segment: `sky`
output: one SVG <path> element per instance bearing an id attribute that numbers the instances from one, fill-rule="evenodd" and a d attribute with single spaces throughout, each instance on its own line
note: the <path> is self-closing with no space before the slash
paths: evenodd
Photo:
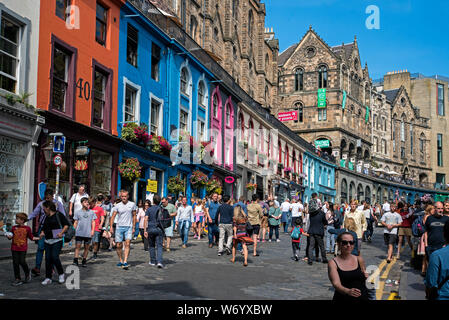
<path id="1" fill-rule="evenodd" d="M 299 42 L 311 25 L 314 30 L 330 47 L 353 42 L 356 34 L 362 66 L 367 62 L 370 76 L 374 80 L 380 79 L 389 71 L 407 70 L 412 73 L 421 73 L 427 76 L 436 74 L 449 77 L 449 0 L 384 0 L 380 1 L 372 0 L 262 0 L 266 7 L 265 27 L 272 29 L 279 40 L 280 53 L 291 45 Z M 379 14 L 379 29 L 367 29 L 366 21 L 373 23 L 373 10 L 366 13 L 367 8 L 372 5 L 377 6 Z"/>

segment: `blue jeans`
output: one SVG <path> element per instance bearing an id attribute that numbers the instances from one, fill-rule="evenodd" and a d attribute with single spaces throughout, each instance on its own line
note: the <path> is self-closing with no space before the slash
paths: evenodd
<path id="1" fill-rule="evenodd" d="M 217 225 L 213 223 L 214 224 L 208 224 L 208 232 L 209 244 L 213 244 L 214 243 L 213 238 L 214 234 L 217 242 L 219 238 L 219 229 Z"/>
<path id="2" fill-rule="evenodd" d="M 139 234 L 139 222 L 136 222 L 134 235 L 132 236 L 135 238 L 137 238 Z"/>
<path id="3" fill-rule="evenodd" d="M 59 256 L 63 245 L 63 241 L 62 240 L 52 244 L 45 243 L 46 273 L 46 278 L 52 279 L 52 272 L 54 267 L 56 267 L 56 269 L 59 275 L 64 274 L 64 272 Z"/>
<path id="4" fill-rule="evenodd" d="M 284 226 L 284 232 L 287 233 L 288 233 L 288 229 L 291 224 L 292 220 L 292 214 L 289 210 L 289 212 L 287 212 L 287 222 Z"/>
<path id="5" fill-rule="evenodd" d="M 329 251 L 333 252 L 334 251 L 336 239 L 334 234 L 329 233 L 329 230 L 335 229 L 333 225 L 329 225 L 327 226 L 326 235 L 326 249 L 327 253 Z"/>
<path id="6" fill-rule="evenodd" d="M 163 249 L 163 244 L 162 246 L 164 234 L 159 228 L 152 228 L 148 230 L 148 242 L 150 258 L 150 262 L 155 264 L 158 263 L 162 264 L 163 258 L 162 259 Z M 156 256 L 156 252 L 157 250 L 157 254 Z"/>
<path id="7" fill-rule="evenodd" d="M 191 221 L 189 220 L 180 220 L 179 222 L 178 220 L 179 226 L 179 231 L 184 245 L 186 245 L 188 241 L 188 236 L 191 225 Z"/>
<path id="8" fill-rule="evenodd" d="M 38 246 L 36 254 L 36 260 L 35 267 L 40 270 L 42 262 L 45 249 L 45 237 L 41 238 L 43 239 L 38 240 Z M 39 228 L 39 233 L 37 234 L 40 234 L 41 230 Z"/>

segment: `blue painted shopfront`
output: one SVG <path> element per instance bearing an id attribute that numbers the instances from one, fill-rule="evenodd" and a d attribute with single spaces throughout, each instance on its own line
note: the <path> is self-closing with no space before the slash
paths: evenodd
<path id="1" fill-rule="evenodd" d="M 305 174 L 304 183 L 305 190 L 304 193 L 303 201 L 309 202 L 313 193 L 317 193 L 319 198 L 324 201 L 334 202 L 336 194 L 335 183 L 335 165 L 334 165 L 311 153 L 305 152 L 303 156 L 303 173 Z"/>

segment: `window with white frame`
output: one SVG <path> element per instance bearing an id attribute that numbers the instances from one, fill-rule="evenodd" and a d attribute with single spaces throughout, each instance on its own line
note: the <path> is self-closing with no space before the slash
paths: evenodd
<path id="1" fill-rule="evenodd" d="M 188 96 L 188 73 L 187 68 L 183 67 L 181 71 L 180 82 L 180 87 L 181 93 Z"/>
<path id="2" fill-rule="evenodd" d="M 305 175 L 304 182 L 304 186 L 306 186 L 307 187 L 309 183 L 309 177 L 308 173 L 309 171 L 308 162 L 308 158 L 306 158 L 304 159 L 303 168 L 303 172 Z"/>
<path id="3" fill-rule="evenodd" d="M 53 108 L 59 111 L 64 112 L 66 111 L 66 96 L 68 89 L 68 85 L 69 79 L 68 72 L 71 55 L 67 52 L 57 45 L 55 45 L 53 55 L 53 71 L 52 75 L 53 79 L 52 87 L 51 104 Z"/>
<path id="4" fill-rule="evenodd" d="M 216 94 L 213 97 L 213 116 L 214 118 L 218 118 L 218 98 Z"/>
<path id="5" fill-rule="evenodd" d="M 327 172 L 327 186 L 330 187 L 331 187 L 331 172 L 329 169 Z"/>
<path id="6" fill-rule="evenodd" d="M 106 98 L 106 84 L 108 76 L 99 70 L 95 70 L 94 82 L 93 95 L 93 117 L 92 121 L 93 125 L 100 128 L 104 128 L 104 122 Z"/>
<path id="7" fill-rule="evenodd" d="M 318 121 L 323 121 L 327 120 L 327 108 L 319 108 L 318 111 Z"/>
<path id="8" fill-rule="evenodd" d="M 225 164 L 227 165 L 231 165 L 232 161 L 231 160 L 231 140 L 227 139 L 226 142 L 225 151 L 226 149 L 225 160 Z"/>
<path id="9" fill-rule="evenodd" d="M 226 107 L 226 124 L 227 126 L 231 126 L 231 108 L 230 104 L 227 104 Z"/>
<path id="10" fill-rule="evenodd" d="M 138 90 L 127 84 L 125 87 L 125 94 L 124 115 L 124 121 L 127 122 L 132 122 L 137 121 L 137 102 Z"/>
<path id="11" fill-rule="evenodd" d="M 314 186 L 315 166 L 314 162 L 312 159 L 310 166 L 310 188 L 313 189 L 314 187 Z"/>
<path id="12" fill-rule="evenodd" d="M 1 21 L 0 46 L 0 88 L 16 93 L 18 91 L 17 85 L 19 66 L 21 31 L 21 26 L 13 22 L 13 20 L 8 18 L 7 15 L 2 12 Z"/>
<path id="13" fill-rule="evenodd" d="M 199 118 L 197 123 L 198 127 L 198 136 L 201 141 L 206 141 L 206 135 L 205 122 L 204 120 Z"/>
<path id="14" fill-rule="evenodd" d="M 180 129 L 184 131 L 188 131 L 188 112 L 182 109 L 180 111 Z"/>
<path id="15" fill-rule="evenodd" d="M 161 104 L 161 102 L 153 98 L 151 100 L 150 121 L 150 134 L 158 136 L 158 135 L 162 135 L 160 125 Z"/>
<path id="16" fill-rule="evenodd" d="M 205 85 L 203 81 L 200 81 L 198 87 L 198 103 L 199 105 L 204 107 L 206 105 L 205 100 Z"/>

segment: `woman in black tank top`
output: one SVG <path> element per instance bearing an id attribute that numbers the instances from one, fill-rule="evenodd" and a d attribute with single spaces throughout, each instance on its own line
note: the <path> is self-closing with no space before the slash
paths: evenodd
<path id="1" fill-rule="evenodd" d="M 338 263 L 337 259 L 333 259 L 328 265 L 329 278 L 335 289 L 335 293 L 333 299 L 338 301 L 343 300 L 368 300 L 368 291 L 365 282 L 367 277 L 365 273 L 365 268 L 363 259 L 351 254 L 354 245 L 354 241 L 358 241 L 349 233 L 343 233 L 338 236 L 337 240 L 341 253 L 338 257 Z M 357 261 L 357 267 L 353 267 Z"/>

